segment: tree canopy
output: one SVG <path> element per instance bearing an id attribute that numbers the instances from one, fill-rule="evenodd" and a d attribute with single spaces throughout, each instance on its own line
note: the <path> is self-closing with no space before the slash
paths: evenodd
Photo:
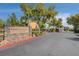
<path id="1" fill-rule="evenodd" d="M 79 14 L 74 14 L 76 15 L 71 15 L 71 16 L 67 18 L 67 22 L 69 25 L 73 25 L 74 27 L 74 31 L 78 31 L 79 29 Z"/>

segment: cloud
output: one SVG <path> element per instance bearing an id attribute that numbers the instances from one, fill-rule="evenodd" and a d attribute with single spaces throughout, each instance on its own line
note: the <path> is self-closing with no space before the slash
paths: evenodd
<path id="1" fill-rule="evenodd" d="M 60 13 L 55 17 L 58 18 L 62 18 L 62 24 L 65 26 L 69 26 L 67 23 L 67 22 L 66 18 L 72 14 L 68 13 Z"/>

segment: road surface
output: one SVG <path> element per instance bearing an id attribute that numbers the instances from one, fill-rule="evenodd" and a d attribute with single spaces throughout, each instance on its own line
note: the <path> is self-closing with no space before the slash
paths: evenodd
<path id="1" fill-rule="evenodd" d="M 41 37 L 41 38 L 34 40 L 21 44 L 17 46 L 12 47 L 7 49 L 0 49 L 0 56 L 79 56 L 79 36 L 78 35 L 71 32 L 64 32 L 62 33 L 48 33 Z"/>

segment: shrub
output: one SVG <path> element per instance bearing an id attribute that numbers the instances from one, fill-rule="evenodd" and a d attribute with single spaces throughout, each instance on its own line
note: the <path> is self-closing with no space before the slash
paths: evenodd
<path id="1" fill-rule="evenodd" d="M 32 29 L 32 34 L 36 35 L 34 36 L 38 36 L 42 35 L 43 32 L 41 31 L 38 30 L 40 29 L 34 29 L 33 31 Z"/>

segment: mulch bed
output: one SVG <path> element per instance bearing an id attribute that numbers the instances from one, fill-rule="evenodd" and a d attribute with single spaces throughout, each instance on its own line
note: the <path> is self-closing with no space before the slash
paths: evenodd
<path id="1" fill-rule="evenodd" d="M 26 42 L 33 40 L 37 40 L 35 39 L 42 37 L 40 36 L 35 37 L 37 36 L 32 36 L 34 37 L 27 35 L 29 36 L 22 36 L 17 38 L 13 38 L 7 37 L 5 40 L 1 41 L 0 42 L 0 48 L 9 48 L 9 47 L 18 45 L 23 43 Z M 42 36 L 47 34 L 46 33 L 46 32 L 44 32 Z M 0 35 L 1 37 L 2 35 L 3 34 Z"/>

